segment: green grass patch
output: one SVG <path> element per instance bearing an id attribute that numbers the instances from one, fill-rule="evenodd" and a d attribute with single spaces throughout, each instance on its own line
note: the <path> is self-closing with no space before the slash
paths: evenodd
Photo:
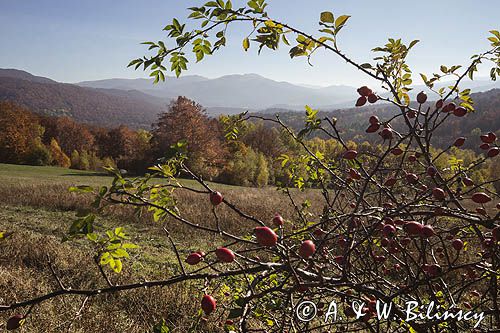
<path id="1" fill-rule="evenodd" d="M 99 186 L 111 184 L 113 177 L 104 172 L 97 172 L 77 170 L 59 167 L 43 166 L 32 166 L 22 165 L 4 164 L 0 163 L 0 180 L 1 186 L 9 185 L 13 186 L 18 184 L 23 185 L 30 184 L 35 185 L 39 184 L 42 185 L 48 184 L 53 185 L 65 185 L 69 186 L 78 185 L 82 185 Z M 244 187 L 208 182 L 208 184 L 216 189 L 244 189 Z M 189 179 L 178 179 L 182 185 L 200 189 L 202 188 L 196 181 Z M 155 182 L 163 183 L 162 179 L 158 178 Z"/>

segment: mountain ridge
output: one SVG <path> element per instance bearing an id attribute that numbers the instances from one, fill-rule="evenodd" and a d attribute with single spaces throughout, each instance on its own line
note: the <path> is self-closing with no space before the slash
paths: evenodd
<path id="1" fill-rule="evenodd" d="M 324 109 L 344 108 L 352 106 L 357 97 L 357 88 L 346 85 L 332 85 L 324 87 L 305 85 L 273 80 L 258 74 L 250 73 L 248 74 L 232 74 L 210 79 L 202 76 L 192 75 L 178 78 L 167 76 L 166 82 L 153 85 L 152 80 L 144 79 L 116 79 L 80 82 L 76 84 L 98 88 L 134 89 L 167 100 L 183 95 L 196 101 L 209 109 L 214 108 L 229 108 L 263 110 L 269 108 L 284 108 L 298 111 L 303 110 L 305 105 L 309 105 L 315 108 Z M 500 82 L 494 82 L 480 78 L 474 81 L 463 81 L 463 88 L 469 88 L 475 92 L 485 91 L 495 88 L 500 88 Z M 426 86 L 416 85 L 410 93 L 410 97 L 414 99 L 417 93 L 422 90 L 432 93 Z M 449 86 L 450 82 L 436 83 L 436 88 Z"/>
<path id="2" fill-rule="evenodd" d="M 0 68 L 0 77 L 7 77 L 21 79 L 26 80 L 31 82 L 44 83 L 58 83 L 58 82 L 48 78 L 39 76 L 36 76 L 26 71 L 17 69 L 9 68 L 4 69 Z"/>
<path id="3" fill-rule="evenodd" d="M 254 73 L 247 74 L 233 74 L 211 79 L 205 77 L 193 75 L 178 78 L 167 76 L 166 82 L 153 85 L 146 79 L 113 79 L 81 82 L 77 84 L 85 87 L 127 89 L 132 88 L 154 96 L 166 99 L 171 99 L 181 95 L 188 97 L 208 108 L 240 108 L 263 109 L 279 105 L 288 105 L 294 107 L 299 104 L 301 109 L 305 104 L 321 105 L 330 104 L 335 100 L 339 102 L 347 102 L 352 100 L 352 96 L 357 89 L 353 87 L 343 86 L 339 94 L 330 87 L 311 88 L 282 81 L 273 80 Z"/>
<path id="4" fill-rule="evenodd" d="M 339 110 L 340 113 L 352 108 L 358 95 L 354 87 L 344 86 L 337 86 L 306 88 L 286 82 L 280 82 L 269 79 L 257 74 L 234 74 L 211 79 L 195 75 L 178 78 L 167 77 L 165 82 L 154 86 L 149 79 L 109 79 L 83 82 L 76 84 L 62 83 L 46 78 L 33 75 L 25 71 L 10 69 L 0 69 L 0 100 L 10 100 L 38 113 L 59 116 L 63 115 L 70 116 L 80 122 L 110 126 L 117 126 L 121 124 L 148 129 L 157 118 L 158 114 L 165 110 L 170 101 L 182 95 L 192 99 L 206 108 L 208 116 L 216 116 L 223 114 L 235 114 L 247 111 L 252 112 L 273 113 L 277 110 L 284 112 L 292 112 L 303 111 L 306 104 L 323 111 Z M 468 85 L 476 89 L 500 86 L 499 83 L 480 81 Z M 318 105 L 313 98 L 328 100 L 331 104 Z M 381 101 L 374 106 L 378 108 L 387 108 Z M 421 89 L 418 85 L 412 92 L 412 96 Z M 369 106 L 356 111 L 370 110 Z M 342 97 L 329 97 L 334 93 Z"/>

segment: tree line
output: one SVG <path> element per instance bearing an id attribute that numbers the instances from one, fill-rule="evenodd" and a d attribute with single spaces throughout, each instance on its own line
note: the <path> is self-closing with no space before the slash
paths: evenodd
<path id="1" fill-rule="evenodd" d="M 176 154 L 179 149 L 184 149 L 188 156 L 187 165 L 205 179 L 229 184 L 260 187 L 272 184 L 300 183 L 307 170 L 300 167 L 284 170 L 282 163 L 300 164 L 300 158 L 307 152 L 286 131 L 278 126 L 271 127 L 262 121 L 243 122 L 239 128 L 239 140 L 228 140 L 224 129 L 230 117 L 223 116 L 218 119 L 209 117 L 201 105 L 184 97 L 179 97 L 170 103 L 168 110 L 160 115 L 150 131 L 132 129 L 124 125 L 114 128 L 105 128 L 76 122 L 68 117 L 50 117 L 36 114 L 11 102 L 0 102 L 0 162 L 4 163 L 57 166 L 83 170 L 101 171 L 104 166 L 111 166 L 126 170 L 131 174 L 143 174 L 153 165 Z M 456 168 L 457 164 L 467 166 L 479 157 L 473 150 L 455 147 L 450 151 L 441 155 L 436 165 L 442 170 Z M 312 152 L 333 160 L 339 157 L 345 149 L 338 141 L 317 136 L 305 139 Z M 375 158 L 382 152 L 381 142 L 348 140 L 348 146 Z M 470 176 L 480 182 L 499 171 L 499 162 L 492 161 Z M 440 154 L 441 150 L 434 149 L 434 155 Z M 309 183 L 302 186 L 317 186 Z"/>
<path id="2" fill-rule="evenodd" d="M 4 163 L 38 165 L 48 165 L 85 170 L 101 170 L 104 165 L 119 166 L 137 171 L 141 167 L 138 163 L 145 162 L 145 155 L 149 149 L 149 133 L 142 130 L 136 131 L 124 126 L 110 129 L 78 123 L 68 117 L 55 117 L 39 115 L 12 102 L 0 102 L 0 162 Z"/>

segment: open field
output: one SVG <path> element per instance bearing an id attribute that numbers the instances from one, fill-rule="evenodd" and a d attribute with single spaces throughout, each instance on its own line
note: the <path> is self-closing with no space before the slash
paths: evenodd
<path id="1" fill-rule="evenodd" d="M 58 288 L 57 282 L 51 272 L 48 263 L 48 257 L 64 283 L 76 288 L 89 288 L 106 285 L 92 258 L 92 249 L 86 241 L 60 243 L 79 209 L 88 208 L 91 197 L 68 193 L 68 187 L 74 185 L 108 185 L 112 178 L 92 173 L 52 167 L 33 167 L 0 164 L 0 231 L 7 231 L 9 236 L 0 241 L 0 303 L 10 303 L 39 295 Z M 175 332 L 188 332 L 186 325 L 197 314 L 201 292 L 200 286 L 185 283 L 177 286 L 146 291 L 140 290 L 90 298 L 80 316 L 75 316 L 85 299 L 78 297 L 66 297 L 42 303 L 32 313 L 21 332 L 149 332 L 154 323 L 164 317 Z M 162 225 L 151 222 L 147 217 L 138 219 L 130 209 L 118 209 L 99 217 L 96 224 L 102 231 L 122 225 L 131 236 L 133 242 L 141 246 L 140 250 L 131 251 L 131 260 L 125 262 L 123 272 L 119 275 L 109 273 L 111 280 L 120 284 L 138 281 L 166 278 L 178 271 L 177 261 L 165 235 Z M 217 189 L 223 192 L 226 198 L 240 206 L 244 210 L 264 220 L 270 220 L 274 211 L 281 211 L 285 217 L 292 218 L 293 210 L 286 197 L 269 188 L 262 189 L 244 188 L 212 184 Z M 195 234 L 184 226 L 169 220 L 164 224 L 169 230 L 174 240 L 182 248 L 181 255 L 200 249 L 207 251 L 216 248 L 215 238 L 211 235 Z M 179 209 L 184 216 L 197 223 L 207 224 L 214 223 L 209 219 L 211 206 L 206 195 L 179 190 Z M 251 225 L 243 225 L 240 218 L 224 207 L 219 207 L 218 214 L 225 228 L 240 233 Z M 195 332 L 220 332 L 219 320 L 197 328 Z M 306 197 L 304 193 L 296 193 L 298 203 Z M 0 324 L 12 313 L 1 313 Z M 319 192 L 315 191 L 307 195 L 319 196 Z M 320 201 L 309 198 L 316 210 L 314 203 Z M 193 186 L 193 181 L 182 181 Z"/>
<path id="2" fill-rule="evenodd" d="M 55 184 L 69 186 L 80 184 L 84 184 L 92 186 L 104 185 L 108 184 L 112 181 L 113 177 L 109 176 L 104 173 L 100 173 L 89 171 L 84 171 L 57 167 L 4 164 L 0 163 L 0 179 L 2 182 L 2 186 L 7 185 L 46 185 Z M 218 188 L 223 189 L 237 189 L 240 187 L 222 184 L 217 184 Z M 182 180 L 182 183 L 190 186 L 199 187 L 195 181 L 191 180 Z"/>
<path id="3" fill-rule="evenodd" d="M 75 289 L 90 289 L 106 286 L 106 282 L 93 259 L 94 252 L 89 241 L 82 240 L 61 242 L 73 220 L 77 211 L 88 208 L 92 198 L 88 195 L 78 195 L 68 191 L 68 186 L 81 185 L 101 186 L 109 184 L 113 178 L 99 174 L 52 167 L 32 167 L 0 164 L 0 232 L 6 232 L 7 237 L 0 239 L 0 305 L 28 299 L 60 288 L 52 273 L 48 260 L 50 260 L 62 283 Z M 34 308 L 21 332 L 152 332 L 153 324 L 164 318 L 173 332 L 223 332 L 224 316 L 205 322 L 195 320 L 194 328 L 189 326 L 199 314 L 199 301 L 203 292 L 203 286 L 192 281 L 169 287 L 130 291 L 93 297 L 86 300 L 80 296 L 67 296 L 44 302 Z M 132 242 L 139 245 L 140 249 L 130 251 L 131 259 L 125 261 L 123 270 L 119 275 L 106 271 L 113 284 L 120 284 L 165 279 L 179 272 L 177 260 L 163 227 L 168 229 L 183 259 L 190 252 L 200 250 L 207 252 L 221 245 L 219 237 L 199 232 L 195 233 L 189 228 L 171 219 L 155 224 L 147 213 L 139 219 L 130 208 L 118 207 L 98 216 L 95 225 L 101 232 L 120 226 L 124 227 Z M 225 197 L 244 211 L 268 222 L 275 212 L 281 212 L 286 219 L 298 219 L 287 197 L 272 188 L 260 189 L 211 184 L 212 188 L 222 191 Z M 182 216 L 198 224 L 215 226 L 207 193 L 200 194 L 177 189 L 178 207 Z M 222 228 L 237 235 L 250 234 L 253 226 L 221 204 L 217 209 Z M 292 191 L 293 199 L 299 203 L 307 198 L 311 203 L 312 219 L 320 213 L 321 195 L 318 190 L 308 190 L 304 192 Z M 0 314 L 0 332 L 7 318 L 15 311 Z M 197 186 L 192 180 L 182 180 L 183 185 Z M 487 207 L 492 214 L 496 211 L 493 204 Z M 476 250 L 471 250 L 467 256 L 476 256 Z M 291 224 L 286 224 L 284 229 L 291 228 Z M 84 301 L 86 306 L 80 311 Z"/>

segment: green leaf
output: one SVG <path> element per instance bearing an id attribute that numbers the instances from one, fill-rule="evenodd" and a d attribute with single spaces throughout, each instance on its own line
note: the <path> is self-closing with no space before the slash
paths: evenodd
<path id="1" fill-rule="evenodd" d="M 205 6 L 208 7 L 217 7 L 218 5 L 216 1 L 210 1 L 206 3 Z"/>
<path id="2" fill-rule="evenodd" d="M 97 241 L 98 237 L 98 235 L 94 233 L 88 233 L 86 236 L 89 240 L 94 242 Z"/>
<path id="3" fill-rule="evenodd" d="M 109 245 L 105 248 L 108 250 L 114 250 L 119 248 L 122 246 L 118 243 L 119 244 L 113 243 Z"/>
<path id="4" fill-rule="evenodd" d="M 70 227 L 69 232 L 70 235 L 84 234 L 85 235 L 93 232 L 93 223 L 95 219 L 94 215 L 90 214 L 90 215 L 85 216 L 75 220 Z"/>
<path id="5" fill-rule="evenodd" d="M 120 237 L 123 235 L 125 235 L 124 232 L 124 228 L 122 227 L 117 227 L 117 229 L 116 227 L 114 231 L 115 235 L 116 235 Z"/>
<path id="6" fill-rule="evenodd" d="M 203 58 L 204 57 L 204 53 L 202 52 L 196 52 L 196 62 L 200 62 Z"/>
<path id="7" fill-rule="evenodd" d="M 338 29 L 343 26 L 350 17 L 349 15 L 340 15 L 335 21 L 335 28 Z"/>
<path id="8" fill-rule="evenodd" d="M 267 26 L 266 27 L 270 28 L 274 28 L 276 27 L 276 23 L 272 20 L 268 19 L 270 20 L 268 20 L 263 23 Z"/>
<path id="9" fill-rule="evenodd" d="M 133 60 L 129 63 L 127 67 L 130 67 L 134 65 L 142 63 L 142 60 L 140 59 L 136 59 L 134 60 Z"/>
<path id="10" fill-rule="evenodd" d="M 488 31 L 495 36 L 499 39 L 500 39 L 500 32 L 496 30 L 490 30 L 492 31 Z"/>
<path id="11" fill-rule="evenodd" d="M 326 11 L 324 12 L 322 12 L 320 16 L 320 21 L 326 23 L 334 23 L 335 21 L 333 13 Z"/>
<path id="12" fill-rule="evenodd" d="M 112 258 L 109 252 L 105 252 L 101 255 L 100 260 L 100 265 L 105 265 L 109 263 Z"/>
<path id="13" fill-rule="evenodd" d="M 119 248 L 117 249 L 110 254 L 115 258 L 121 258 L 126 257 L 124 258 L 129 258 L 129 255 L 127 251 L 121 248 Z"/>
<path id="14" fill-rule="evenodd" d="M 411 42 L 410 43 L 408 47 L 408 49 L 410 49 L 420 41 L 418 40 L 414 40 Z"/>
<path id="15" fill-rule="evenodd" d="M 69 188 L 69 191 L 72 192 L 88 193 L 93 191 L 93 188 L 91 186 L 81 185 L 79 186 L 73 186 Z"/>

